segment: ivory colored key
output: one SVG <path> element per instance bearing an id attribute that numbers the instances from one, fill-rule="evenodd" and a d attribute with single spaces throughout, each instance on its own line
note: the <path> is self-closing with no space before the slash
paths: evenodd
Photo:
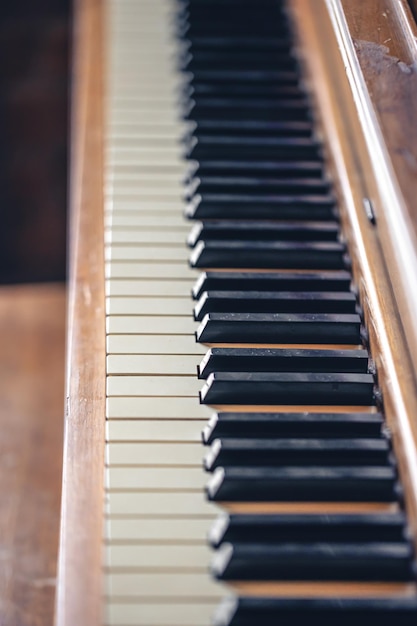
<path id="1" fill-rule="evenodd" d="M 107 357 L 107 375 L 118 374 L 148 374 L 173 375 L 193 375 L 196 371 L 197 362 L 194 355 L 111 355 Z"/>
<path id="2" fill-rule="evenodd" d="M 106 281 L 106 295 L 110 297 L 115 296 L 135 297 L 136 296 L 144 297 L 157 296 L 161 297 L 164 296 L 169 298 L 173 296 L 187 297 L 189 301 L 189 296 L 192 284 L 192 280 L 141 280 L 110 280 Z M 188 306 L 188 314 L 190 308 Z"/>
<path id="3" fill-rule="evenodd" d="M 107 262 L 105 266 L 106 279 L 139 279 L 143 278 L 152 279 L 186 279 L 195 280 L 197 273 L 190 268 L 185 268 L 180 264 L 174 264 L 172 263 L 167 266 L 166 264 L 149 264 L 140 262 L 124 261 L 123 262 L 111 263 Z"/>
<path id="4" fill-rule="evenodd" d="M 123 603 L 111 602 L 107 605 L 105 626 L 206 626 L 210 623 L 211 617 L 216 607 L 217 600 L 201 602 L 191 599 L 185 603 L 175 602 L 172 604 L 164 602 L 146 603 L 141 603 L 140 606 L 130 603 Z"/>
<path id="5" fill-rule="evenodd" d="M 191 335 L 193 324 L 191 316 L 186 316 L 170 317 L 168 309 L 165 316 L 127 315 L 108 316 L 106 322 L 108 334 L 127 334 L 131 333 L 136 334 L 152 334 L 175 335 Z"/>
<path id="6" fill-rule="evenodd" d="M 114 420 L 107 420 L 106 427 L 107 439 L 110 441 L 124 440 L 139 441 L 147 441 L 194 442 L 200 444 L 201 440 L 201 428 L 204 426 L 205 420 L 180 420 L 176 419 L 158 420 L 149 420 L 139 419 L 134 421 Z M 159 458 L 155 457 L 153 461 L 155 465 L 159 465 Z"/>
<path id="7" fill-rule="evenodd" d="M 106 314 L 111 315 L 161 315 L 169 313 L 173 316 L 178 315 L 191 316 L 189 304 L 189 298 L 180 296 L 174 297 L 116 297 L 106 298 Z"/>
<path id="8" fill-rule="evenodd" d="M 106 444 L 106 464 L 109 466 L 126 466 L 153 465 L 158 458 L 158 465 L 177 465 L 201 467 L 201 446 L 192 441 L 186 442 L 165 442 L 161 443 L 147 442 L 122 443 L 113 441 Z M 113 421 L 108 421 L 109 425 L 113 424 Z"/>
<path id="9" fill-rule="evenodd" d="M 107 335 L 107 354 L 176 354 L 180 355 L 187 354 L 191 354 L 200 356 L 205 354 L 207 350 L 206 346 L 197 343 L 192 335 Z"/>
<path id="10" fill-rule="evenodd" d="M 183 232 L 188 234 L 190 228 L 189 223 L 184 220 L 184 222 L 178 220 L 178 215 L 173 214 L 163 215 L 149 215 L 133 214 L 118 212 L 120 213 L 112 213 L 105 218 L 105 224 L 108 228 L 112 228 L 116 233 L 118 229 L 128 228 L 135 229 L 145 228 L 149 229 L 154 228 L 160 228 L 160 227 L 173 229 L 177 232 Z M 135 177 L 139 175 L 134 170 L 131 174 L 127 173 L 124 175 Z M 152 176 L 148 172 L 147 177 Z M 174 174 L 175 178 L 177 178 L 178 174 Z M 166 174 L 168 177 L 170 174 Z"/>
<path id="11" fill-rule="evenodd" d="M 203 472 L 198 468 L 167 467 L 165 468 L 153 467 L 151 471 L 148 468 L 139 467 L 135 468 L 111 468 L 111 471 L 107 470 L 107 489 L 114 490 L 141 490 L 145 489 L 154 490 L 162 489 L 167 490 L 178 490 L 199 489 L 203 490 L 206 480 Z M 199 541 L 203 541 L 202 536 Z"/>
<path id="12" fill-rule="evenodd" d="M 109 397 L 114 396 L 141 396 L 145 395 L 173 397 L 193 397 L 197 399 L 201 382 L 197 380 L 195 375 L 185 376 L 145 376 L 107 376 L 107 394 Z M 181 358 L 183 357 L 175 354 L 175 358 Z M 156 355 L 162 357 L 167 355 Z M 151 357 L 155 360 L 155 355 Z"/>
<path id="13" fill-rule="evenodd" d="M 208 524 L 206 519 L 125 519 L 110 519 L 106 521 L 107 533 L 111 543 L 131 543 L 135 541 L 139 543 L 145 543 L 149 541 L 162 541 L 174 543 L 178 541 L 183 542 L 200 542 L 206 537 Z"/>
<path id="14" fill-rule="evenodd" d="M 142 229 L 139 231 L 132 230 L 114 230 L 110 232 L 108 230 L 105 234 L 105 243 L 122 244 L 162 245 L 168 244 L 183 248 L 183 236 L 178 231 L 168 230 L 161 230 L 155 231 L 147 229 Z"/>
<path id="15" fill-rule="evenodd" d="M 148 573 L 144 574 L 137 572 L 132 573 L 115 573 L 105 579 L 105 585 L 106 595 L 111 599 L 119 597 L 140 598 L 141 600 L 151 598 L 160 598 L 162 592 L 164 598 L 187 599 L 191 598 L 219 600 L 228 593 L 227 587 L 214 581 L 204 574 L 192 573 Z M 203 519 L 202 524 L 207 526 L 207 521 Z M 183 519 L 179 524 L 184 524 Z M 152 521 L 153 526 L 156 523 Z"/>
<path id="16" fill-rule="evenodd" d="M 107 398 L 107 404 L 106 418 L 122 418 L 126 419 L 142 417 L 143 418 L 166 419 L 178 419 L 176 418 L 187 419 L 208 418 L 212 412 L 209 407 L 197 403 L 195 397 L 170 397 L 169 402 L 163 397 L 148 396 L 150 397 L 111 397 Z"/>
<path id="17" fill-rule="evenodd" d="M 148 568 L 160 568 L 166 571 L 170 571 L 193 570 L 197 572 L 206 572 L 211 555 L 210 548 L 204 544 L 204 540 L 202 540 L 200 545 L 164 545 L 163 550 L 155 550 L 154 545 L 108 545 L 105 549 L 107 553 L 107 561 L 110 568 L 115 567 L 132 568 L 144 570 Z M 139 568 L 137 563 L 141 563 Z"/>
<path id="18" fill-rule="evenodd" d="M 188 257 L 188 251 L 180 247 L 169 245 L 171 246 L 157 247 L 141 247 L 129 245 L 124 246 L 120 245 L 109 245 L 105 247 L 105 258 L 108 260 L 142 260 L 147 262 L 178 261 L 185 263 Z"/>
<path id="19" fill-rule="evenodd" d="M 150 517 L 158 515 L 171 516 L 182 516 L 185 518 L 195 517 L 197 518 L 204 517 L 208 519 L 215 518 L 218 514 L 220 509 L 214 503 L 208 502 L 205 498 L 204 493 L 200 490 L 193 492 L 173 492 L 161 490 L 155 493 L 146 491 L 130 493 L 106 493 L 105 513 L 109 516 L 130 516 L 135 515 L 141 517 Z"/>

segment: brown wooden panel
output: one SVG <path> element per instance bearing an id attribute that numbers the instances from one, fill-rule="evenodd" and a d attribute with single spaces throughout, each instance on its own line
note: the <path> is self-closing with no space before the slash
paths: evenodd
<path id="1" fill-rule="evenodd" d="M 78 0 L 75 7 L 74 44 L 75 49 L 72 118 L 70 258 L 70 276 L 68 330 L 68 378 L 67 382 L 61 531 L 56 619 L 59 626 L 93 626 L 101 623 L 101 607 L 102 581 L 101 577 L 105 402 L 105 357 L 103 211 L 102 83 L 103 79 L 103 8 L 101 0 Z"/>

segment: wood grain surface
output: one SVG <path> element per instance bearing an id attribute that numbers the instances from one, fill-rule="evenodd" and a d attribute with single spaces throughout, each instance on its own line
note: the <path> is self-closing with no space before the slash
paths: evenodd
<path id="1" fill-rule="evenodd" d="M 103 200 L 103 84 L 103 3 L 99 0 L 78 0 L 75 4 L 72 120 L 71 182 L 70 203 L 70 249 L 66 404 L 61 527 L 57 590 L 56 623 L 60 626 L 95 626 L 101 624 L 102 600 L 102 544 L 105 417 L 105 330 Z"/>
<path id="2" fill-rule="evenodd" d="M 53 622 L 56 566 L 59 530 L 64 396 L 65 292 L 64 285 L 8 287 L 0 289 L 0 513 L 0 625 L 5 626 L 51 626 Z"/>

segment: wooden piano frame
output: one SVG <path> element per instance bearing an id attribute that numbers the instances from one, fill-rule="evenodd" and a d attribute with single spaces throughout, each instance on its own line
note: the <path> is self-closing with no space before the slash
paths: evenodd
<path id="1" fill-rule="evenodd" d="M 416 129 L 417 77 L 415 66 L 417 59 L 416 29 L 406 0 L 293 0 L 290 5 L 307 78 L 315 99 L 319 123 L 342 212 L 344 232 L 350 246 L 355 279 L 368 327 L 371 350 L 378 372 L 378 378 L 402 476 L 409 519 L 417 546 L 417 279 L 417 147 L 410 124 Z M 56 609 L 56 626 L 99 626 L 102 622 L 102 541 L 105 422 L 105 317 L 103 218 L 103 105 L 105 66 L 105 17 L 103 0 L 77 0 L 75 4 L 72 129 L 72 168 L 70 244 L 71 248 L 67 356 L 67 377 L 62 515 Z"/>

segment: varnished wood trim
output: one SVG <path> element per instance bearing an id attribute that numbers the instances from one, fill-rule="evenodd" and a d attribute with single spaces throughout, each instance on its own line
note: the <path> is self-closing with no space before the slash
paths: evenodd
<path id="1" fill-rule="evenodd" d="M 78 0 L 75 4 L 72 119 L 71 189 L 70 196 L 70 272 L 67 352 L 67 379 L 62 506 L 60 546 L 57 587 L 56 626 L 99 626 L 101 621 L 102 585 L 102 532 L 105 414 L 105 356 L 104 276 L 103 227 L 103 130 L 102 126 L 103 80 L 103 6 L 101 0 Z"/>
<path id="2" fill-rule="evenodd" d="M 386 419 L 391 432 L 405 494 L 405 502 L 415 544 L 417 546 L 417 406 L 415 355 L 410 355 L 417 330 L 414 310 L 413 333 L 409 335 L 404 332 L 402 311 L 394 290 L 392 268 L 395 264 L 392 255 L 393 243 L 387 247 L 380 236 L 378 221 L 376 227 L 370 223 L 363 209 L 363 197 L 372 198 L 376 206 L 383 207 L 385 186 L 381 187 L 375 173 L 373 158 L 356 105 L 356 92 L 346 72 L 346 60 L 343 38 L 337 38 L 328 10 L 328 3 L 324 0 L 314 4 L 314 10 L 308 0 L 294 0 L 292 5 L 294 21 L 300 40 L 300 47 L 317 107 L 317 113 L 322 125 L 323 135 L 341 211 L 344 232 L 349 244 L 353 265 L 354 279 L 359 290 L 365 318 L 368 327 L 371 352 L 378 370 L 378 382 L 383 394 Z"/>
<path id="3" fill-rule="evenodd" d="M 415 595 L 417 590 L 416 585 L 412 584 L 398 583 L 387 583 L 377 582 L 373 583 L 365 582 L 343 582 L 323 581 L 319 582 L 307 581 L 285 582 L 266 582 L 262 583 L 249 581 L 241 583 L 235 583 L 231 580 L 230 585 L 232 589 L 238 593 L 247 595 L 275 597 L 341 597 L 377 597 L 396 596 L 405 597 Z"/>

